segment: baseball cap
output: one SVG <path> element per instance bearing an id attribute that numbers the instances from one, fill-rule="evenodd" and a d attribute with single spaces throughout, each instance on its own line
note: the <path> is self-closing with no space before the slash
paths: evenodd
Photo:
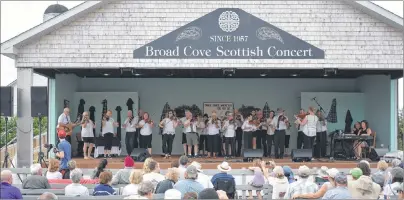
<path id="1" fill-rule="evenodd" d="M 311 174 L 310 171 L 311 171 L 310 168 L 304 165 L 305 166 L 300 166 L 298 170 L 298 172 L 299 176 L 304 178 L 305 177 L 311 176 L 309 175 Z"/>
<path id="2" fill-rule="evenodd" d="M 58 137 L 61 138 L 65 138 L 66 137 L 66 133 L 65 130 L 61 129 L 59 130 L 58 131 Z"/>
<path id="3" fill-rule="evenodd" d="M 198 175 L 198 172 L 196 167 L 192 165 L 191 165 L 189 166 L 188 166 L 186 170 L 187 176 L 188 178 L 192 178 L 196 179 Z"/>
<path id="4" fill-rule="evenodd" d="M 339 170 L 335 168 L 330 168 L 332 169 L 329 169 L 325 172 L 329 175 L 327 176 L 335 179 L 335 177 L 339 172 Z"/>
<path id="5" fill-rule="evenodd" d="M 353 178 L 358 179 L 361 175 L 362 177 L 363 173 L 361 169 L 359 168 L 352 168 L 354 169 L 350 170 L 350 174 L 351 174 Z"/>
<path id="6" fill-rule="evenodd" d="M 334 179 L 336 183 L 341 184 L 347 184 L 347 177 L 343 172 L 339 172 L 336 174 L 335 175 Z"/>

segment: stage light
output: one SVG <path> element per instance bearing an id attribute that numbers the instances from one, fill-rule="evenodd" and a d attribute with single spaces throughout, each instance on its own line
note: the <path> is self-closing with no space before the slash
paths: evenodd
<path id="1" fill-rule="evenodd" d="M 297 77 L 299 75 L 297 74 L 291 74 L 292 77 Z"/>
<path id="2" fill-rule="evenodd" d="M 107 73 L 104 73 L 104 76 L 109 76 L 111 74 Z"/>
<path id="3" fill-rule="evenodd" d="M 267 76 L 267 74 L 265 73 L 261 73 L 260 76 L 263 77 Z"/>

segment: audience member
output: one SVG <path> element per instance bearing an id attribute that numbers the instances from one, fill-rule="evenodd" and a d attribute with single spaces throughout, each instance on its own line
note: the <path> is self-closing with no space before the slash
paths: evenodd
<path id="1" fill-rule="evenodd" d="M 148 163 L 148 170 L 149 168 L 150 172 L 144 174 L 143 177 L 143 181 L 151 181 L 153 184 L 155 189 L 159 182 L 164 180 L 165 178 L 164 176 L 160 174 L 160 169 L 159 165 L 156 161 L 152 160 Z"/>
<path id="2" fill-rule="evenodd" d="M 236 184 L 235 182 L 235 178 L 231 175 L 227 173 L 231 171 L 231 168 L 228 163 L 229 162 L 222 162 L 221 164 L 217 166 L 217 169 L 221 172 L 216 174 L 212 177 L 211 181 L 213 185 L 215 190 L 224 190 L 229 198 L 234 198 L 235 188 Z"/>
<path id="3" fill-rule="evenodd" d="M 294 195 L 293 198 L 296 199 L 302 198 L 306 199 L 317 199 L 323 197 L 326 192 L 336 187 L 335 179 L 335 176 L 340 172 L 335 168 L 331 168 L 326 171 L 325 174 L 328 178 L 328 182 L 325 182 L 320 188 L 317 192 L 313 193 L 304 194 Z"/>
<path id="4" fill-rule="evenodd" d="M 106 166 L 107 168 L 108 163 L 107 159 L 102 159 L 99 164 L 97 168 L 93 171 L 93 173 L 91 177 L 92 179 L 96 179 L 99 178 L 100 174 L 105 171 Z"/>
<path id="5" fill-rule="evenodd" d="M 204 189 L 202 185 L 196 181 L 196 180 L 198 176 L 198 172 L 195 166 L 188 166 L 184 175 L 186 179 L 178 181 L 174 186 L 174 189 L 176 189 L 181 192 L 182 197 L 185 193 L 190 192 L 194 192 L 198 193 Z"/>
<path id="6" fill-rule="evenodd" d="M 391 181 L 390 179 L 384 188 L 383 194 L 387 196 L 389 196 L 394 195 L 394 196 L 398 195 L 398 193 L 397 188 L 398 190 L 403 182 L 404 176 L 404 171 L 402 168 L 398 167 L 394 167 L 391 171 Z"/>
<path id="7" fill-rule="evenodd" d="M 140 184 L 143 180 L 143 172 L 140 170 L 132 170 L 130 175 L 129 178 L 129 183 L 131 183 L 127 185 L 123 188 L 122 195 L 138 195 L 138 189 Z"/>
<path id="8" fill-rule="evenodd" d="M 149 168 L 149 163 L 154 160 L 152 159 L 154 158 L 150 157 L 146 159 L 143 164 L 143 173 L 145 174 L 146 173 L 150 173 L 151 171 Z"/>
<path id="9" fill-rule="evenodd" d="M 265 161 L 262 161 L 261 164 L 265 177 L 267 177 L 268 182 L 271 186 L 272 185 L 273 190 L 272 191 L 272 199 L 283 199 L 289 186 L 289 182 L 287 177 L 284 175 L 284 171 L 282 167 L 281 166 L 277 166 L 273 169 L 273 173 L 271 174 L 269 174 L 267 169 L 265 167 Z"/>
<path id="10" fill-rule="evenodd" d="M 289 166 L 283 166 L 284 174 L 288 179 L 288 182 L 291 183 L 295 182 L 294 174 L 292 170 Z"/>
<path id="11" fill-rule="evenodd" d="M 166 175 L 165 180 L 159 182 L 156 187 L 155 193 L 157 194 L 161 193 L 165 193 L 167 190 L 172 189 L 173 189 L 174 185 L 178 182 L 179 176 L 179 172 L 177 168 L 169 168 L 167 171 Z"/>
<path id="12" fill-rule="evenodd" d="M 93 196 L 101 196 L 116 195 L 116 193 L 114 189 L 110 186 L 112 179 L 112 173 L 108 171 L 105 171 L 100 173 L 99 178 L 100 184 L 95 187 L 93 192 Z"/>
<path id="13" fill-rule="evenodd" d="M 76 161 L 72 160 L 71 159 L 68 163 L 68 170 L 65 170 L 65 173 L 63 175 L 63 179 L 70 179 L 70 172 L 74 170 L 76 167 Z"/>
<path id="14" fill-rule="evenodd" d="M 48 171 L 46 173 L 46 178 L 49 179 L 61 179 L 63 178 L 61 173 L 57 170 L 59 170 L 59 161 L 55 159 L 51 159 L 49 160 Z"/>
<path id="15" fill-rule="evenodd" d="M 175 160 L 174 159 L 171 163 L 171 168 L 178 168 L 179 166 L 179 161 Z"/>
<path id="16" fill-rule="evenodd" d="M 58 130 L 58 137 L 60 142 L 59 143 L 57 146 L 57 151 L 54 155 L 60 159 L 60 171 L 62 175 L 63 176 L 68 169 L 68 163 L 71 159 L 71 144 L 64 138 L 66 138 L 66 134 L 64 130 Z"/>
<path id="17" fill-rule="evenodd" d="M 318 185 L 313 182 L 308 180 L 311 174 L 310 172 L 310 168 L 306 166 L 300 166 L 298 170 L 299 179 L 295 182 L 290 184 L 285 196 L 286 199 L 291 199 L 294 195 L 298 195 L 312 193 L 316 193 L 318 189 Z"/>
<path id="18" fill-rule="evenodd" d="M 207 188 L 198 193 L 198 199 L 211 199 L 209 200 L 215 199 L 219 199 L 219 195 L 218 194 L 214 189 L 210 188 Z"/>
<path id="19" fill-rule="evenodd" d="M 373 182 L 370 176 L 371 172 L 370 168 L 370 164 L 366 161 L 361 161 L 358 165 L 357 167 L 361 169 L 363 174 L 364 175 L 360 176 L 357 180 L 355 180 L 348 182 L 348 188 L 351 193 L 352 198 L 357 199 L 377 199 L 380 193 L 381 189 L 379 185 Z"/>
<path id="20" fill-rule="evenodd" d="M 185 155 L 184 155 L 180 157 L 178 163 L 179 161 L 179 167 L 178 167 L 180 175 L 180 180 L 184 179 L 184 174 L 186 170 L 187 166 L 187 165 L 189 161 L 188 157 Z"/>
<path id="21" fill-rule="evenodd" d="M 364 175 L 363 174 L 362 170 L 359 168 L 353 168 L 351 171 L 350 169 L 350 173 L 354 181 L 355 180 L 356 180 L 360 178 L 360 176 Z"/>
<path id="22" fill-rule="evenodd" d="M 371 178 L 373 182 L 379 185 L 381 189 L 379 195 L 379 199 L 384 199 L 383 190 L 385 182 L 385 175 L 382 173 L 376 173 L 372 175 Z"/>
<path id="23" fill-rule="evenodd" d="M 181 192 L 175 189 L 171 189 L 167 190 L 164 194 L 164 199 L 168 199 L 175 200 L 181 199 Z"/>
<path id="24" fill-rule="evenodd" d="M 54 193 L 48 192 L 44 192 L 43 194 L 39 196 L 38 200 L 57 200 L 58 198 Z"/>
<path id="25" fill-rule="evenodd" d="M 224 190 L 219 190 L 217 191 L 216 191 L 218 195 L 219 199 L 220 200 L 228 200 L 229 199 L 226 193 L 227 192 L 222 191 Z"/>
<path id="26" fill-rule="evenodd" d="M 401 184 L 401 189 L 398 190 L 399 194 L 399 198 L 400 200 L 404 200 L 404 183 Z"/>
<path id="27" fill-rule="evenodd" d="M 12 174 L 12 172 L 8 170 L 2 170 L 1 173 L 0 180 L 1 178 L 0 193 L 0 199 L 23 199 L 20 190 L 16 187 L 12 186 L 13 179 Z"/>
<path id="28" fill-rule="evenodd" d="M 250 169 L 248 170 L 254 171 L 254 176 L 252 180 L 249 184 L 250 185 L 256 190 L 256 194 L 258 199 L 262 199 L 261 193 L 261 189 L 262 189 L 265 182 L 265 179 L 263 173 L 263 168 L 261 165 L 261 159 L 254 159 L 253 162 L 253 166 L 248 168 Z M 250 200 L 252 197 L 253 199 L 252 190 L 249 190 L 249 196 Z"/>
<path id="29" fill-rule="evenodd" d="M 187 192 L 186 194 L 185 192 L 183 199 L 186 200 L 196 200 L 198 196 L 199 195 L 195 192 Z"/>
<path id="30" fill-rule="evenodd" d="M 79 196 L 89 196 L 89 192 L 88 188 L 80 184 L 80 180 L 81 180 L 83 176 L 83 172 L 79 169 L 77 168 L 71 171 L 70 172 L 70 179 L 72 180 L 72 184 L 67 185 L 65 188 L 65 196 L 70 196 L 74 197 Z"/>
<path id="31" fill-rule="evenodd" d="M 194 161 L 190 164 L 193 166 L 195 166 L 198 172 L 198 178 L 195 180 L 200 183 L 201 183 L 204 188 L 213 188 L 213 185 L 209 177 L 210 176 L 208 176 L 204 174 L 203 173 L 202 167 L 200 163 L 195 161 Z"/>
<path id="32" fill-rule="evenodd" d="M 142 182 L 141 182 L 139 187 L 138 190 L 138 194 L 136 195 L 132 195 L 128 197 L 124 198 L 127 199 L 151 199 L 153 198 L 154 186 L 152 182 L 150 181 L 144 181 Z"/>
<path id="33" fill-rule="evenodd" d="M 347 177 L 344 173 L 340 172 L 335 175 L 334 180 L 335 187 L 331 189 L 330 189 L 324 194 L 323 199 L 351 199 L 351 196 L 349 191 L 347 187 Z"/>
<path id="34" fill-rule="evenodd" d="M 378 162 L 377 167 L 378 171 L 375 173 L 382 173 L 385 177 L 387 174 L 388 165 L 386 161 L 382 160 Z"/>
<path id="35" fill-rule="evenodd" d="M 403 162 L 401 160 L 396 158 L 397 159 L 393 159 L 391 162 L 392 166 L 392 168 L 396 167 L 400 167 L 400 164 Z"/>
<path id="36" fill-rule="evenodd" d="M 134 168 L 134 161 L 130 156 L 126 156 L 124 160 L 124 169 L 120 169 L 115 175 L 112 180 L 112 185 L 123 184 L 129 184 L 129 177 Z"/>
<path id="37" fill-rule="evenodd" d="M 47 178 L 42 176 L 42 169 L 41 165 L 37 163 L 38 164 L 35 164 L 31 165 L 30 170 L 32 175 L 23 180 L 22 187 L 24 189 L 49 189 L 51 188 L 49 183 L 48 182 Z"/>

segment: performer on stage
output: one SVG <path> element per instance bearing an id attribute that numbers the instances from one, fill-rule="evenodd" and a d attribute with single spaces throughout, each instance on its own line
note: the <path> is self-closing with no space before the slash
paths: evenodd
<path id="1" fill-rule="evenodd" d="M 295 121 L 296 127 L 298 129 L 297 142 L 297 149 L 301 149 L 303 148 L 304 136 L 303 130 L 304 126 L 301 126 L 298 120 Z M 303 108 L 299 111 L 298 117 L 302 120 L 305 118 L 307 114 Z"/>
<path id="2" fill-rule="evenodd" d="M 206 125 L 208 121 L 208 116 L 206 113 L 202 118 L 202 115 L 198 115 L 197 120 L 197 132 L 199 135 L 199 155 L 205 156 L 205 152 L 207 149 L 207 132 Z"/>
<path id="3" fill-rule="evenodd" d="M 193 118 L 192 114 L 188 109 L 185 114 L 186 118 L 183 124 L 184 126 L 184 132 L 186 136 L 187 143 L 188 149 L 187 147 L 187 152 L 184 152 L 189 156 L 187 157 L 192 157 L 192 146 L 194 146 L 194 154 L 196 158 L 198 155 L 198 149 L 199 137 L 197 133 L 197 128 L 196 126 L 198 122 Z"/>
<path id="4" fill-rule="evenodd" d="M 236 156 L 239 157 L 241 156 L 241 152 L 243 136 L 243 132 L 242 127 L 244 120 L 243 116 L 239 113 L 237 109 L 235 109 L 235 114 L 234 112 L 236 125 L 237 127 L 236 132 L 236 136 L 235 141 L 236 139 L 237 149 Z"/>
<path id="5" fill-rule="evenodd" d="M 136 128 L 136 131 L 134 139 L 133 148 L 138 148 L 140 147 L 139 142 L 140 132 L 140 128 Z M 138 123 L 143 119 L 144 111 L 140 109 L 139 108 L 138 115 L 139 116 L 135 117 L 134 121 L 135 123 L 135 127 L 137 127 Z"/>
<path id="6" fill-rule="evenodd" d="M 140 128 L 140 132 L 139 139 L 140 148 L 147 148 L 147 151 L 148 149 L 150 155 L 152 155 L 152 128 L 154 125 L 154 124 L 153 120 L 150 119 L 149 114 L 150 113 L 144 112 L 143 117 L 143 118 L 139 123 L 137 127 L 138 128 Z"/>
<path id="7" fill-rule="evenodd" d="M 211 115 L 211 117 L 208 122 L 208 158 L 210 158 L 212 154 L 215 159 L 216 157 L 216 156 L 220 149 L 221 144 L 220 146 L 219 139 L 220 139 L 219 130 L 221 126 L 221 122 L 220 121 L 217 117 L 216 111 L 213 111 Z"/>
<path id="8" fill-rule="evenodd" d="M 125 128 L 126 134 L 125 138 L 125 142 L 127 153 L 127 155 L 131 155 L 132 150 L 135 148 L 134 145 L 136 139 L 137 141 L 136 125 L 138 121 L 139 117 L 138 116 L 134 117 L 132 112 L 130 109 L 127 113 L 127 117 L 122 127 Z"/>
<path id="9" fill-rule="evenodd" d="M 358 135 L 369 135 L 369 137 L 372 133 L 372 131 L 369 127 L 368 121 L 364 120 L 359 124 L 361 124 L 361 128 L 358 133 Z M 362 156 L 362 148 L 369 146 L 370 145 L 366 142 L 365 141 L 363 142 L 358 146 L 357 143 L 360 141 L 355 141 L 354 144 L 356 148 L 355 151 L 357 159 L 358 160 L 360 160 Z"/>
<path id="10" fill-rule="evenodd" d="M 165 119 L 164 119 L 159 123 L 159 127 L 162 128 L 163 128 L 162 136 L 163 150 L 164 155 L 165 153 L 165 158 L 167 158 L 171 157 L 172 150 L 172 146 L 175 136 L 175 128 L 176 128 L 178 124 L 178 120 L 177 119 L 174 115 L 174 112 L 171 110 L 166 113 Z"/>
<path id="11" fill-rule="evenodd" d="M 261 149 L 263 148 L 264 156 L 266 156 L 267 152 L 266 138 L 267 132 L 267 119 L 264 118 L 263 113 L 262 111 L 258 111 L 257 114 L 257 125 L 258 123 L 257 130 L 256 135 L 257 135 L 256 139 L 257 145 L 256 143 L 256 148 Z"/>
<path id="12" fill-rule="evenodd" d="M 234 120 L 233 115 L 232 113 L 228 113 L 227 118 L 224 122 L 223 125 L 222 129 L 224 132 L 225 149 L 224 153 L 227 158 L 236 156 L 235 155 L 235 140 L 237 125 Z M 229 148 L 230 145 L 230 150 Z"/>
<path id="13" fill-rule="evenodd" d="M 251 111 L 251 112 L 253 123 L 252 123 L 255 127 L 255 129 L 252 134 L 252 148 L 255 149 L 256 149 L 256 144 L 258 132 L 259 120 L 257 114 L 256 115 L 257 111 L 255 110 Z"/>
<path id="14" fill-rule="evenodd" d="M 243 146 L 244 149 L 252 149 L 253 145 L 253 134 L 256 130 L 256 126 L 254 124 L 253 118 L 251 113 L 244 122 L 242 126 L 243 133 L 244 137 Z"/>
<path id="15" fill-rule="evenodd" d="M 280 159 L 282 159 L 284 156 L 284 151 L 285 145 L 284 147 L 285 141 L 286 130 L 287 128 L 288 118 L 284 115 L 284 111 L 282 108 L 278 108 L 277 111 L 278 115 L 276 115 L 272 121 L 272 126 L 275 127 L 274 136 L 275 158 Z"/>
<path id="16" fill-rule="evenodd" d="M 315 114 L 314 108 L 313 107 L 309 107 L 308 112 L 310 113 L 302 120 L 297 116 L 295 116 L 301 126 L 305 126 L 303 127 L 304 137 L 304 149 L 312 149 L 313 147 L 314 141 L 316 134 L 316 126 L 318 121 L 318 117 Z"/>
<path id="17" fill-rule="evenodd" d="M 104 140 L 105 144 L 104 149 L 104 157 L 111 157 L 111 151 L 114 134 L 114 127 L 118 127 L 119 125 L 117 121 L 116 123 L 112 117 L 112 111 L 110 110 L 108 110 L 104 116 L 102 120 L 102 135 L 105 139 Z"/>
<path id="18" fill-rule="evenodd" d="M 269 118 L 267 120 L 267 125 L 268 125 L 266 137 L 267 147 L 267 152 L 265 154 L 266 156 L 271 157 L 272 145 L 274 141 L 274 134 L 275 128 L 272 123 L 273 120 L 275 116 L 275 113 L 272 109 L 269 113 Z"/>
<path id="19" fill-rule="evenodd" d="M 71 130 L 67 131 L 65 129 L 66 135 L 66 136 L 65 140 L 70 143 L 71 143 L 71 135 L 73 130 L 72 129 L 77 125 L 72 123 L 70 119 L 70 109 L 68 108 L 64 108 L 63 112 L 58 118 L 58 122 L 57 129 L 62 128 L 66 128 Z"/>
<path id="20" fill-rule="evenodd" d="M 181 124 L 183 128 L 182 135 L 182 143 L 184 151 L 184 155 L 187 155 L 187 141 L 185 132 L 186 128 L 185 129 L 184 124 L 187 119 L 186 115 L 187 111 L 187 109 L 184 114 L 185 117 L 182 117 L 180 120 L 180 124 Z"/>
<path id="21" fill-rule="evenodd" d="M 88 159 L 90 158 L 92 159 L 91 155 L 93 147 L 94 142 L 94 134 L 93 129 L 94 131 L 95 126 L 94 122 L 89 118 L 89 114 L 86 110 L 84 113 L 83 111 L 83 115 L 81 123 L 82 128 L 81 131 L 81 136 L 84 143 L 83 149 L 84 159 Z M 88 152 L 87 150 L 88 148 Z"/>
<path id="22" fill-rule="evenodd" d="M 315 149 L 316 155 L 314 155 L 318 158 L 323 158 L 326 156 L 327 138 L 327 122 L 323 114 L 319 109 L 317 112 L 318 121 L 316 125 L 316 151 Z"/>

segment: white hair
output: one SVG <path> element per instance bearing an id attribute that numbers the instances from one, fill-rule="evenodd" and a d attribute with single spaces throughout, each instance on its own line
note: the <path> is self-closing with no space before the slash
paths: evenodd
<path id="1" fill-rule="evenodd" d="M 393 159 L 391 163 L 392 163 L 392 167 L 399 167 L 400 163 L 401 165 L 401 160 L 400 160 L 396 158 L 397 159 Z"/>
<path id="2" fill-rule="evenodd" d="M 164 195 L 164 199 L 181 199 L 181 192 L 175 189 L 170 189 L 166 191 L 165 191 Z"/>
<path id="3" fill-rule="evenodd" d="M 42 199 L 46 200 L 44 199 L 49 200 L 56 200 L 59 198 L 53 193 L 49 192 L 45 192 L 37 199 L 42 200 Z"/>
<path id="4" fill-rule="evenodd" d="M 70 172 L 70 179 L 71 179 L 73 183 L 80 183 L 80 179 L 81 180 L 83 176 L 83 172 L 79 169 L 77 168 L 71 171 Z"/>
<path id="5" fill-rule="evenodd" d="M 9 170 L 4 170 L 2 171 L 1 172 L 1 178 L 0 176 L 1 182 L 9 182 L 11 177 L 11 181 L 12 179 L 12 172 Z"/>
<path id="6" fill-rule="evenodd" d="M 42 175 L 42 168 L 40 164 L 38 163 L 34 164 L 32 164 L 30 168 L 31 174 L 34 175 Z"/>
<path id="7" fill-rule="evenodd" d="M 153 193 L 154 187 L 153 183 L 150 181 L 143 181 L 145 182 L 141 182 L 139 187 L 138 189 L 138 193 L 140 196 L 144 196 L 150 194 L 148 193 Z"/>

